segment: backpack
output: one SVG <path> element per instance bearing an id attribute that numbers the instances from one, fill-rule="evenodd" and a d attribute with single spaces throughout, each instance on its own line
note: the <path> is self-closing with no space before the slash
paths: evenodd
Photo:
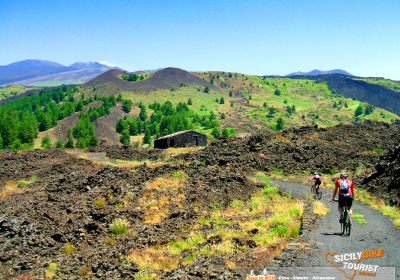
<path id="1" fill-rule="evenodd" d="M 315 183 L 321 183 L 321 177 L 318 175 L 316 175 L 315 178 Z"/>
<path id="2" fill-rule="evenodd" d="M 343 180 L 345 179 L 342 179 L 340 185 L 340 192 L 343 193 L 348 193 L 349 189 L 349 183 L 347 179 Z"/>

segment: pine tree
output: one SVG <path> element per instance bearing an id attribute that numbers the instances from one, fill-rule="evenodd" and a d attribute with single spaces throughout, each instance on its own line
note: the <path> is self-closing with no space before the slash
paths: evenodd
<path id="1" fill-rule="evenodd" d="M 59 139 L 56 144 L 56 148 L 60 148 L 59 149 L 63 147 L 63 145 L 61 141 Z"/>
<path id="2" fill-rule="evenodd" d="M 278 96 L 281 96 L 281 93 L 279 89 L 276 89 L 274 94 Z"/>
<path id="3" fill-rule="evenodd" d="M 118 119 L 118 120 L 116 124 L 116 131 L 119 133 L 121 133 L 125 128 L 124 122 L 122 118 Z"/>
<path id="4" fill-rule="evenodd" d="M 224 98 L 222 96 L 220 99 L 220 104 L 224 104 Z"/>
<path id="5" fill-rule="evenodd" d="M 145 133 L 145 135 L 143 139 L 143 143 L 146 144 L 150 144 L 151 142 L 151 133 L 149 128 L 146 128 Z"/>
<path id="6" fill-rule="evenodd" d="M 207 85 L 204 90 L 205 93 L 209 93 L 210 91 L 209 87 Z"/>
<path id="7" fill-rule="evenodd" d="M 188 105 L 192 105 L 192 99 L 190 97 L 187 103 Z"/>
<path id="8" fill-rule="evenodd" d="M 232 97 L 233 95 L 232 91 L 229 92 L 229 97 Z"/>
<path id="9" fill-rule="evenodd" d="M 267 103 L 265 101 L 263 104 L 264 109 L 265 108 L 267 108 Z"/>
<path id="10" fill-rule="evenodd" d="M 88 144 L 89 147 L 98 146 L 98 139 L 96 135 L 92 135 L 89 139 Z"/>
<path id="11" fill-rule="evenodd" d="M 3 148 L 3 140 L 1 134 L 0 135 L 0 150 L 4 149 Z"/>
<path id="12" fill-rule="evenodd" d="M 211 133 L 215 139 L 218 139 L 219 138 L 221 134 L 218 128 L 216 126 L 212 131 Z"/>
<path id="13" fill-rule="evenodd" d="M 147 118 L 147 116 L 146 107 L 144 106 L 143 105 L 139 114 L 140 119 L 144 122 Z"/>
<path id="14" fill-rule="evenodd" d="M 220 117 L 221 119 L 225 119 L 226 117 L 224 113 L 222 113 Z"/>
<path id="15" fill-rule="evenodd" d="M 46 148 L 51 148 L 51 141 L 49 136 L 47 135 L 45 135 L 42 139 L 41 143 L 41 147 Z"/>
<path id="16" fill-rule="evenodd" d="M 74 143 L 72 137 L 70 137 L 72 136 L 68 137 L 67 141 L 64 146 L 64 148 L 70 148 L 70 149 L 74 148 Z"/>
<path id="17" fill-rule="evenodd" d="M 280 118 L 277 120 L 277 124 L 276 129 L 278 130 L 282 130 L 283 128 L 283 120 L 284 119 Z"/>
<path id="18" fill-rule="evenodd" d="M 123 145 L 129 145 L 130 143 L 130 138 L 129 131 L 126 129 L 125 129 L 121 132 L 120 141 Z"/>
<path id="19" fill-rule="evenodd" d="M 127 99 L 123 101 L 123 106 L 122 108 L 125 113 L 129 113 L 131 111 L 132 107 L 132 101 L 128 99 Z"/>
<path id="20" fill-rule="evenodd" d="M 360 105 L 356 108 L 355 112 L 355 116 L 358 116 L 363 114 L 364 112 L 364 110 L 362 106 Z"/>

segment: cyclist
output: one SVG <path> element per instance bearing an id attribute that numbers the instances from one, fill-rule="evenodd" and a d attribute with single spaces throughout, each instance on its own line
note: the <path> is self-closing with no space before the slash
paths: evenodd
<path id="1" fill-rule="evenodd" d="M 339 222 L 342 223 L 343 221 L 343 207 L 346 206 L 350 214 L 351 226 L 352 224 L 352 219 L 353 213 L 351 207 L 352 207 L 352 203 L 354 199 L 354 188 L 353 183 L 352 181 L 348 179 L 348 177 L 347 173 L 343 173 L 340 175 L 340 179 L 336 180 L 335 187 L 332 199 L 332 201 L 335 201 L 335 197 L 339 190 L 338 210 L 340 214 L 340 218 Z"/>
<path id="2" fill-rule="evenodd" d="M 314 181 L 315 182 L 314 187 L 314 195 L 316 192 L 316 187 L 321 185 L 322 179 L 322 177 L 317 173 L 319 172 L 315 172 L 313 177 L 309 180 L 312 181 Z"/>

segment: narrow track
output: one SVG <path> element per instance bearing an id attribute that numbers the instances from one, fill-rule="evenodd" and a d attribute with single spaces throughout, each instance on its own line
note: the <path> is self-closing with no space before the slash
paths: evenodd
<path id="1" fill-rule="evenodd" d="M 300 266 L 328 267 L 333 266 L 324 259 L 327 252 L 342 254 L 380 249 L 384 249 L 384 256 L 371 259 L 361 260 L 361 263 L 376 265 L 383 267 L 395 267 L 396 271 L 396 278 L 400 279 L 400 229 L 394 227 L 390 218 L 381 214 L 380 212 L 358 201 L 353 201 L 353 213 L 363 214 L 368 224 L 358 224 L 354 221 L 351 236 L 343 236 L 340 231 L 339 216 L 337 208 L 337 203 L 331 203 L 332 194 L 333 190 L 327 190 L 325 189 L 321 200 L 331 211 L 320 221 L 315 229 L 310 232 L 304 234 L 303 239 L 315 242 L 317 250 L 310 258 L 299 261 Z M 305 196 L 310 194 L 310 186 L 297 183 L 285 182 L 272 180 L 271 184 L 276 185 L 296 196 Z M 309 262 L 312 258 L 312 263 Z"/>

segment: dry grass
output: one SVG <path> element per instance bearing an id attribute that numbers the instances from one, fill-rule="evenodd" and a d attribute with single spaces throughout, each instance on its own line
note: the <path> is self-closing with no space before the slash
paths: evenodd
<path id="1" fill-rule="evenodd" d="M 203 147 L 187 147 L 185 148 L 169 148 L 165 150 L 164 151 L 163 153 L 167 155 L 171 155 L 171 154 L 175 155 L 179 154 L 183 154 L 196 151 L 203 149 L 205 148 Z"/>
<path id="2" fill-rule="evenodd" d="M 138 199 L 139 205 L 138 209 L 145 210 L 145 214 L 144 217 L 145 223 L 149 223 L 153 224 L 162 222 L 169 214 L 169 204 L 172 202 L 178 204 L 178 208 L 184 208 L 186 198 L 181 189 L 185 186 L 187 180 L 187 176 L 184 172 L 180 171 L 172 174 L 167 174 L 163 177 L 147 183 L 142 197 Z"/>
<path id="3" fill-rule="evenodd" d="M 395 227 L 400 227 L 400 210 L 396 207 L 387 205 L 383 199 L 379 199 L 377 198 L 373 195 L 365 190 L 361 190 L 355 193 L 355 199 L 360 201 L 364 204 L 368 205 L 373 208 L 373 209 L 378 210 L 384 215 L 390 216 Z"/>
<path id="4" fill-rule="evenodd" d="M 313 206 L 313 212 L 314 214 L 324 216 L 330 213 L 330 209 L 326 207 L 326 205 L 320 201 L 314 201 Z"/>
<path id="5" fill-rule="evenodd" d="M 23 187 L 25 185 L 19 185 L 14 181 L 8 180 L 10 181 L 7 181 L 4 187 L 0 192 L 0 198 L 7 199 L 8 199 L 10 195 L 16 194 L 20 194 L 30 190 Z"/>

